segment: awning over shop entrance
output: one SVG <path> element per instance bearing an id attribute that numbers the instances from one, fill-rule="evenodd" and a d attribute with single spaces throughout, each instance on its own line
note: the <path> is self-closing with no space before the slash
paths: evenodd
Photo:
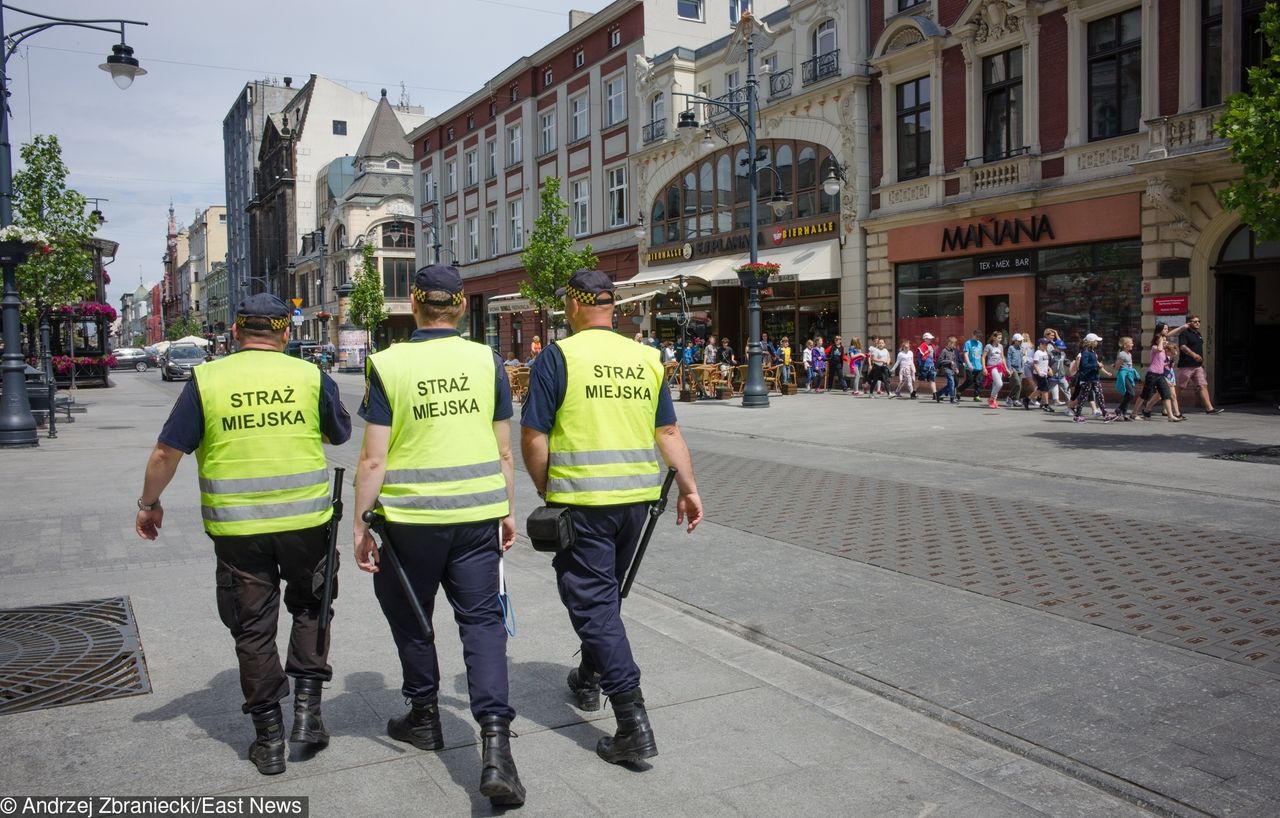
<path id="1" fill-rule="evenodd" d="M 488 300 L 487 313 L 491 314 L 523 312 L 535 309 L 533 303 L 518 293 L 513 293 L 496 296 Z"/>
<path id="2" fill-rule="evenodd" d="M 758 261 L 779 264 L 781 268 L 778 274 L 770 278 L 770 283 L 778 283 L 835 279 L 840 277 L 837 240 L 805 244 L 797 247 L 763 250 L 758 253 Z M 725 264 L 708 283 L 712 286 L 738 286 L 739 280 L 733 269 L 749 261 L 749 253 L 738 257 L 724 259 Z"/>

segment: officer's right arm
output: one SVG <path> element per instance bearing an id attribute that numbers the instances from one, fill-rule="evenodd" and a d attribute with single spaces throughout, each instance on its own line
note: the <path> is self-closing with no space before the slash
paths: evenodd
<path id="1" fill-rule="evenodd" d="M 522 426 L 521 433 L 521 442 L 522 454 L 526 469 L 540 497 L 545 496 L 547 481 L 547 472 L 549 464 L 549 438 L 547 434 L 536 429 L 526 426 Z"/>
<path id="2" fill-rule="evenodd" d="M 673 424 L 658 427 L 655 432 L 655 441 L 668 467 L 676 469 L 676 480 L 679 496 L 677 503 L 677 525 L 688 519 L 687 532 L 691 533 L 702 520 L 703 511 L 694 476 L 691 457 L 686 443 L 677 425 Z"/>
<path id="3" fill-rule="evenodd" d="M 385 476 L 386 462 L 391 427 L 367 422 L 361 449 L 356 478 L 356 512 L 354 516 L 354 548 L 357 565 L 363 571 L 374 573 L 378 572 L 377 549 L 363 517 L 364 512 L 374 508 Z"/>

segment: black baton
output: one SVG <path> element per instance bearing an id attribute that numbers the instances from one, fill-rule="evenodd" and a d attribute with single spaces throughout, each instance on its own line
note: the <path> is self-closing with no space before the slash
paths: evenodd
<path id="1" fill-rule="evenodd" d="M 386 556 L 398 578 L 418 622 L 428 643 L 434 643 L 434 632 L 429 620 L 396 554 L 389 534 L 383 523 L 384 518 L 367 509 L 362 515 L 362 519 L 369 527 L 380 535 L 382 553 Z"/>
<path id="2" fill-rule="evenodd" d="M 632 560 L 627 576 L 620 593 L 620 598 L 625 599 L 629 592 L 636 577 L 638 570 L 659 517 L 666 509 L 668 495 L 678 471 L 674 468 L 669 467 L 661 489 L 660 497 L 649 505 L 649 518 Z"/>
<path id="3" fill-rule="evenodd" d="M 321 607 L 318 626 L 316 646 L 317 653 L 324 655 L 326 638 L 332 615 L 331 608 L 334 595 L 334 588 L 337 565 L 337 547 L 338 525 L 343 516 L 343 504 L 341 498 L 345 468 L 335 467 L 332 494 L 332 505 L 333 513 L 327 529 L 327 542 L 323 580 Z"/>

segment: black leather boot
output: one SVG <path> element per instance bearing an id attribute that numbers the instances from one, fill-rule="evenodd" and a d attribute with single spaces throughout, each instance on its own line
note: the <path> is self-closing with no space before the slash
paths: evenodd
<path id="1" fill-rule="evenodd" d="M 250 760 L 262 775 L 273 775 L 283 773 L 286 767 L 287 746 L 284 739 L 282 710 L 278 704 L 267 711 L 260 713 L 250 713 L 257 734 L 254 742 L 250 745 L 248 753 Z"/>
<path id="2" fill-rule="evenodd" d="M 409 743 L 422 750 L 441 750 L 444 745 L 443 736 L 436 697 L 409 699 L 410 709 L 405 715 L 389 720 L 387 726 L 388 735 L 395 740 Z"/>
<path id="3" fill-rule="evenodd" d="M 568 675 L 567 682 L 569 689 L 575 696 L 578 708 L 585 711 L 599 711 L 602 706 L 601 702 L 600 673 L 590 672 L 580 667 L 571 670 Z"/>
<path id="4" fill-rule="evenodd" d="M 294 721 L 289 739 L 291 743 L 307 745 L 313 752 L 326 748 L 331 738 L 321 716 L 322 681 L 318 679 L 296 679 L 294 693 Z"/>
<path id="5" fill-rule="evenodd" d="M 494 715 L 484 715 L 479 720 L 482 739 L 482 773 L 480 787 L 481 794 L 489 798 L 493 806 L 518 806 L 524 804 L 526 791 L 520 780 L 510 749 L 510 719 Z"/>
<path id="6" fill-rule="evenodd" d="M 641 690 L 637 688 L 610 697 L 617 723 L 617 733 L 612 737 L 602 737 L 597 743 L 597 754 L 606 761 L 612 763 L 635 762 L 658 755 L 655 737 L 648 719 Z"/>

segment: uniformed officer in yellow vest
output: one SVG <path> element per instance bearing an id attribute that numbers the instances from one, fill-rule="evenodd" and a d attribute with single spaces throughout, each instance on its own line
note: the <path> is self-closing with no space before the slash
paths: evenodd
<path id="1" fill-rule="evenodd" d="M 264 776 L 284 772 L 287 752 L 279 702 L 290 694 L 288 677 L 294 677 L 294 724 L 288 740 L 309 753 L 326 747 L 330 738 L 320 715 L 321 685 L 332 678 L 327 635 L 323 652 L 316 651 L 328 523 L 332 515 L 324 442 L 341 445 L 350 437 L 351 423 L 335 382 L 314 365 L 282 354 L 289 335 L 289 312 L 273 294 L 255 294 L 241 300 L 232 332 L 240 350 L 225 358 L 198 366 L 174 406 L 149 459 L 135 523 L 142 538 L 156 540 L 164 516 L 159 497 L 172 479 L 183 454 L 196 453 L 204 528 L 215 544 L 217 610 L 235 640 L 245 712 L 251 716 L 257 735 L 248 756 Z M 281 578 L 287 584 L 283 599 L 292 619 L 287 660 L 282 670 L 276 643 Z"/>
<path id="2" fill-rule="evenodd" d="M 691 533 L 702 519 L 702 503 L 698 495 L 689 452 L 678 426 L 658 350 L 633 342 L 611 330 L 615 285 L 603 272 L 581 270 L 557 294 L 565 300 L 565 316 L 575 334 L 546 347 L 531 368 L 529 394 L 522 408 L 522 451 L 528 473 L 549 506 L 568 506 L 577 540 L 572 548 L 558 552 L 553 561 L 560 594 L 581 643 L 580 666 L 570 671 L 567 684 L 583 710 L 598 710 L 602 691 L 611 701 L 617 723 L 616 735 L 599 739 L 596 753 L 610 763 L 636 762 L 658 754 L 640 686 L 640 671 L 634 659 L 620 614 L 620 586 L 644 528 L 649 504 L 658 498 L 663 475 L 658 456 L 677 471 L 677 518 Z"/>
<path id="3" fill-rule="evenodd" d="M 388 736 L 428 751 L 444 747 L 438 700 L 440 674 L 435 646 L 422 631 L 409 600 L 393 571 L 380 565 L 380 556 L 361 514 L 370 508 L 383 517 L 382 533 L 391 544 L 422 607 L 430 618 L 437 589 L 442 587 L 453 609 L 463 645 L 472 715 L 480 725 L 483 746 L 480 791 L 496 806 L 520 805 L 526 796 L 509 749 L 510 724 L 515 714 L 508 701 L 507 634 L 498 593 L 500 555 L 514 544 L 513 489 L 514 469 L 510 443 L 511 391 L 501 360 L 488 346 L 463 339 L 456 330 L 465 308 L 462 279 L 454 266 L 430 265 L 417 271 L 410 293 L 416 329 L 408 343 L 397 344 L 368 358 L 366 396 L 359 413 L 367 421 L 356 480 L 355 555 L 360 569 L 374 573 L 374 588 L 398 649 L 409 712 L 388 722 Z"/>

